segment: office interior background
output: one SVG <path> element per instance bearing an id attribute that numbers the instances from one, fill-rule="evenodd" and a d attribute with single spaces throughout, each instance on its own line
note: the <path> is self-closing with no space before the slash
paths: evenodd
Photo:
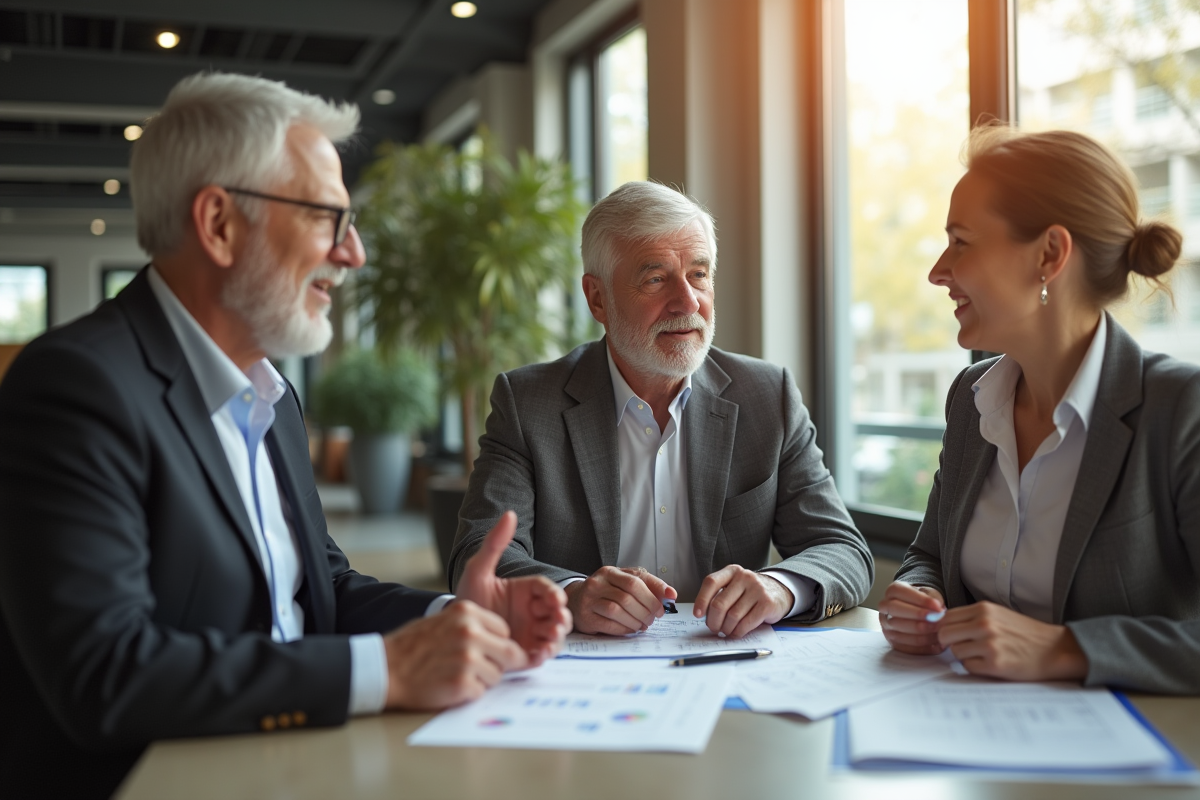
<path id="1" fill-rule="evenodd" d="M 323 96 L 360 104 L 363 135 L 343 153 L 347 186 L 362 201 L 362 176 L 384 141 L 442 143 L 470 154 L 484 130 L 509 159 L 521 151 L 570 165 L 586 205 L 628 180 L 651 178 L 686 190 L 714 213 L 719 239 L 716 345 L 789 367 L 803 393 L 840 490 L 879 558 L 882 585 L 917 529 L 937 464 L 946 392 L 958 371 L 983 355 L 958 348 L 951 302 L 925 277 L 945 245 L 944 223 L 950 192 L 963 171 L 958 153 L 972 123 L 987 115 L 1032 129 L 1067 128 L 1085 131 L 1113 146 L 1137 172 L 1144 215 L 1168 218 L 1185 233 L 1183 268 L 1171 272 L 1170 294 L 1141 286 L 1115 312 L 1145 348 L 1200 361 L 1200 287 L 1195 234 L 1200 232 L 1200 9 L 1180 0 L 478 0 L 473 6 L 444 0 L 356 0 L 235 3 L 227 0 L 30 0 L 0 5 L 0 371 L 24 341 L 86 313 L 116 293 L 147 260 L 136 244 L 128 184 L 130 144 L 179 78 L 205 68 L 262 75 Z M 438 420 L 415 438 L 414 486 L 404 512 L 367 518 L 333 460 L 347 434 L 314 426 L 314 459 L 334 535 L 362 570 L 420 585 L 442 584 L 421 488 L 432 476 L 457 470 L 465 440 L 454 392 L 440 392 Z M 324 355 L 279 364 L 305 397 L 345 351 L 374 343 L 362 313 L 339 298 L 334 307 L 335 345 Z M 525 313 L 572 320 L 575 339 L 595 334 L 579 291 L 549 293 Z"/>

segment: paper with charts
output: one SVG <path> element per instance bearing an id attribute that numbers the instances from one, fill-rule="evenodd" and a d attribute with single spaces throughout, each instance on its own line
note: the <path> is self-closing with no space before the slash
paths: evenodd
<path id="1" fill-rule="evenodd" d="M 765 624 L 738 639 L 719 638 L 707 628 L 703 619 L 695 619 L 692 615 L 692 603 L 677 604 L 678 614 L 665 615 L 654 622 L 646 632 L 625 636 L 615 636 L 572 633 L 567 636 L 561 655 L 577 658 L 634 658 L 643 657 L 672 658 L 718 650 L 750 648 L 775 649 L 779 641 L 774 629 Z"/>
<path id="2" fill-rule="evenodd" d="M 616 662 L 612 661 L 556 660 L 531 671 L 509 675 L 477 701 L 444 712 L 409 736 L 408 743 L 413 745 L 572 750 L 645 751 L 703 753 L 722 708 L 734 669 L 730 664 L 670 669 L 665 661 Z"/>
<path id="3" fill-rule="evenodd" d="M 898 762 L 1012 769 L 1069 769 L 1108 771 L 1165 767 L 1171 763 L 1171 753 L 1105 689 L 1084 689 L 1072 684 L 1009 683 L 954 676 L 928 683 L 875 702 L 852 708 L 848 711 L 850 760 L 854 764 Z"/>
<path id="4" fill-rule="evenodd" d="M 893 693 L 952 672 L 953 659 L 948 653 L 941 656 L 914 656 L 895 652 L 880 632 L 837 629 L 781 631 L 772 656 L 763 660 L 740 662 L 730 694 L 739 695 L 752 711 L 770 713 L 797 713 L 815 721 L 858 703 Z"/>

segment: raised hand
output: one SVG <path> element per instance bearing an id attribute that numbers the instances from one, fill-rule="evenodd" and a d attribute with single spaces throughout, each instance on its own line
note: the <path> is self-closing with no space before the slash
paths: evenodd
<path id="1" fill-rule="evenodd" d="M 563 590 L 544 577 L 499 578 L 494 574 L 501 555 L 511 541 L 516 529 L 517 519 L 515 512 L 507 511 L 487 535 L 480 550 L 468 561 L 458 588 L 457 597 L 472 601 L 502 617 L 509 627 L 511 638 L 525 650 L 532 667 L 558 654 L 567 632 L 571 630 L 572 619 Z"/>
<path id="2" fill-rule="evenodd" d="M 568 605 L 575 621 L 575 629 L 581 632 L 621 635 L 643 631 L 664 614 L 663 600 L 674 600 L 677 596 L 676 590 L 643 568 L 622 568 L 607 566 L 601 568 L 585 580 L 567 585 Z"/>
<path id="3" fill-rule="evenodd" d="M 740 638 L 764 623 L 774 623 L 783 618 L 791 609 L 795 601 L 791 591 L 773 577 L 754 572 L 737 565 L 729 565 L 705 577 L 696 596 L 693 611 L 695 618 L 707 617 L 706 625 L 714 633 L 720 633 L 730 638 Z"/>

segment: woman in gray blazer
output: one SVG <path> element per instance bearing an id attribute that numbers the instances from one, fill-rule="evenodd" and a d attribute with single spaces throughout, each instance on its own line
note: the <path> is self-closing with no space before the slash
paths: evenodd
<path id="1" fill-rule="evenodd" d="M 1200 367 L 1146 351 L 1103 309 L 1126 293 L 1131 271 L 1154 281 L 1173 267 L 1183 243 L 1178 231 L 1160 222 L 1139 222 L 1136 183 L 1130 171 L 1105 147 L 1083 135 L 1059 131 L 1027 135 L 996 125 L 975 130 L 967 144 L 967 171 L 952 195 L 947 228 L 950 243 L 928 277 L 955 301 L 961 347 L 1006 354 L 964 369 L 948 393 L 943 448 L 924 520 L 879 608 L 883 631 L 896 650 L 913 653 L 953 652 L 972 673 L 1014 680 L 1066 680 L 1170 693 L 1200 692 Z"/>

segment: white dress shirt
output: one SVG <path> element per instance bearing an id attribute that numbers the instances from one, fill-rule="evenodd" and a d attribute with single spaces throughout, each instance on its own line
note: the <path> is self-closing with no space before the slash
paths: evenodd
<path id="1" fill-rule="evenodd" d="M 1100 379 L 1107 332 L 1103 314 L 1093 340 L 1068 389 L 1053 413 L 1054 430 L 1045 438 L 1023 470 L 1019 470 L 1013 416 L 1016 386 L 1022 373 L 1019 365 L 1005 355 L 973 385 L 982 438 L 997 446 L 996 457 L 982 487 L 964 537 L 960 563 L 964 583 L 976 600 L 990 600 L 1044 622 L 1051 622 L 1054 574 L 1063 527 L 1080 466 Z"/>
<path id="2" fill-rule="evenodd" d="M 154 267 L 149 268 L 148 279 L 194 375 L 245 506 L 258 547 L 272 602 L 272 639 L 279 642 L 291 642 L 303 637 L 304 611 L 295 599 L 304 577 L 289 506 L 277 480 L 263 439 L 275 417 L 274 406 L 287 391 L 284 380 L 266 358 L 242 372 L 209 336 L 168 287 Z M 387 661 L 381 634 L 350 635 L 351 671 L 350 714 L 375 713 L 384 707 L 388 684 Z M 432 601 L 426 615 L 438 612 L 453 596 L 445 595 Z"/>
<path id="3" fill-rule="evenodd" d="M 684 411 L 692 390 L 690 375 L 668 407 L 669 419 L 664 430 L 659 428 L 649 403 L 638 397 L 630 387 L 613 360 L 611 350 L 606 349 L 613 388 L 619 457 L 621 502 L 621 533 L 616 567 L 644 567 L 676 589 L 681 603 L 693 600 L 704 577 L 697 567 L 692 537 L 688 495 L 686 443 L 682 434 Z M 780 570 L 763 571 L 778 580 L 791 591 L 795 600 L 788 616 L 809 609 L 815 600 L 814 586 L 808 579 Z M 561 582 L 564 586 L 582 578 L 572 578 Z"/>

